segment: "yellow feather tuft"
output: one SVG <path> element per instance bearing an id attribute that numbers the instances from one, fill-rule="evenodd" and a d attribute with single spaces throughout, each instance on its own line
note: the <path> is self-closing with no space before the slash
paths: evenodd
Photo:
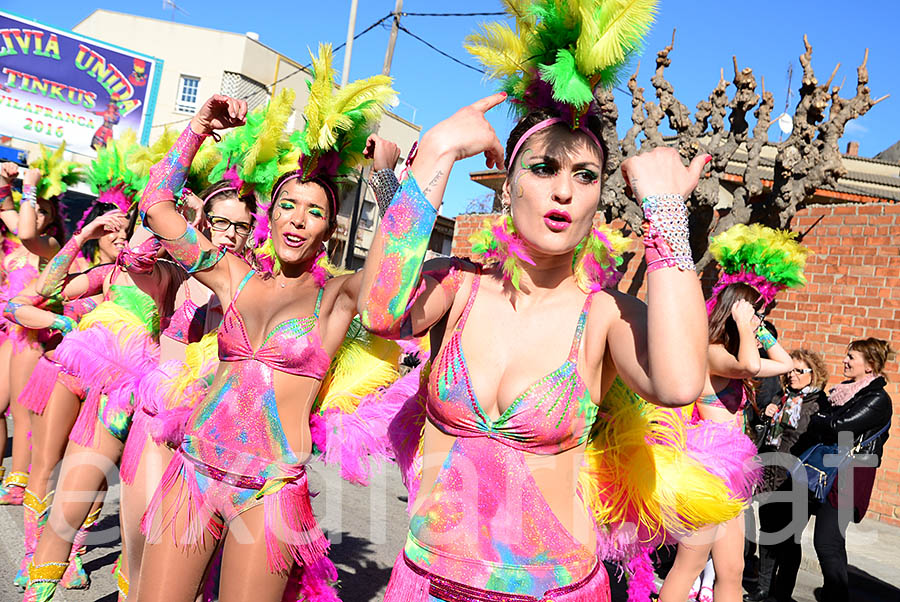
<path id="1" fill-rule="evenodd" d="M 641 38 L 646 34 L 655 17 L 657 0 L 606 0 L 598 9 L 596 2 L 581 2 L 582 28 L 575 53 L 576 63 L 580 71 L 587 74 L 597 73 L 611 66 L 622 63 L 627 57 L 627 53 L 636 47 Z"/>
<path id="2" fill-rule="evenodd" d="M 401 349 L 395 343 L 369 334 L 361 329 L 353 326 L 332 361 L 330 370 L 323 382 L 320 391 L 316 411 L 322 412 L 335 407 L 343 413 L 351 413 L 355 410 L 362 398 L 382 387 L 390 385 L 399 375 L 397 368 Z"/>
<path id="3" fill-rule="evenodd" d="M 617 377 L 601 404 L 600 412 L 585 453 L 585 462 L 579 476 L 579 483 L 598 525 L 619 528 L 629 524 L 636 527 L 636 537 L 643 543 L 660 544 L 708 525 L 727 521 L 739 515 L 742 509 L 742 502 L 735 498 L 722 480 L 710 473 L 685 452 L 685 426 L 678 411 L 658 407 L 642 400 Z"/>
<path id="4" fill-rule="evenodd" d="M 524 70 L 528 60 L 526 44 L 523 40 L 507 23 L 482 23 L 481 30 L 468 36 L 464 44 L 465 49 L 480 60 L 491 77 L 511 77 Z"/>

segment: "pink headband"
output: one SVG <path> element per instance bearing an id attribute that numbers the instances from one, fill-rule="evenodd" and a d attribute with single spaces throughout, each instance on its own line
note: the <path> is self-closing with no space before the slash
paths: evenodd
<path id="1" fill-rule="evenodd" d="M 543 120 L 530 128 L 521 136 L 509 158 L 509 162 L 512 163 L 521 148 L 527 139 L 534 134 L 555 124 L 562 123 L 568 124 L 565 119 L 558 117 Z M 578 126 L 577 130 L 587 135 L 595 144 L 600 152 L 602 163 L 603 159 L 603 148 L 595 134 L 583 126 Z M 509 169 L 509 164 L 506 169 Z"/>
<path id="2" fill-rule="evenodd" d="M 332 216 L 336 220 L 338 210 L 337 203 L 337 196 L 331 185 L 324 179 L 318 176 L 307 181 L 320 184 L 325 190 L 328 197 L 331 202 Z M 298 170 L 283 178 L 282 180 L 274 190 L 271 196 L 272 203 L 274 202 L 280 190 L 287 182 L 295 179 L 299 179 L 303 177 L 303 172 Z"/>

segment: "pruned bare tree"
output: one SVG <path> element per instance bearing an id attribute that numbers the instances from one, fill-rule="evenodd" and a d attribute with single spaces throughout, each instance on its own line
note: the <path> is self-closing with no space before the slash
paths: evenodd
<path id="1" fill-rule="evenodd" d="M 639 205 L 626 195 L 620 167 L 623 160 L 644 150 L 664 145 L 675 146 L 686 162 L 702 151 L 711 154 L 710 177 L 703 179 L 689 202 L 693 248 L 701 271 L 709 266 L 708 239 L 737 223 L 761 222 L 778 227 L 788 227 L 793 216 L 821 187 L 833 187 L 846 172 L 838 145 L 847 123 L 863 115 L 884 98 L 872 99 L 868 85 L 867 49 L 862 64 L 858 67 L 856 94 L 851 98 L 840 97 L 841 86 L 830 87 L 839 65 L 826 83 L 819 85 L 811 65 L 812 47 L 804 35 L 805 52 L 800 56 L 803 75 L 798 102 L 793 115 L 793 130 L 786 140 L 777 143 L 769 142 L 768 130 L 772 124 L 773 96 L 762 81 L 761 93 L 757 93 L 757 81 L 750 67 L 739 68 L 737 57 L 733 57 L 734 78 L 729 83 L 721 71 L 719 81 L 706 100 L 699 102 L 693 117 L 685 105 L 676 98 L 674 86 L 665 78 L 665 69 L 670 66 L 675 34 L 673 30 L 672 42 L 657 54 L 655 72 L 651 79 L 657 102 L 645 99 L 644 89 L 637 84 L 638 69 L 626 84 L 632 96 L 632 126 L 620 141 L 616 131 L 618 112 L 611 92 L 598 90 L 597 98 L 602 110 L 604 141 L 610 153 L 605 173 L 609 184 L 604 188 L 602 203 L 607 219 L 621 218 L 632 229 L 640 231 L 642 215 Z M 761 160 L 765 146 L 774 148 L 774 178 L 764 181 Z M 726 169 L 740 150 L 742 171 L 728 174 Z M 665 117 L 674 136 L 665 139 L 659 128 Z M 729 181 L 730 199 L 720 199 L 720 184 Z M 751 131 L 747 116 L 751 111 L 756 121 Z M 733 86 L 733 94 L 729 97 L 729 86 Z"/>

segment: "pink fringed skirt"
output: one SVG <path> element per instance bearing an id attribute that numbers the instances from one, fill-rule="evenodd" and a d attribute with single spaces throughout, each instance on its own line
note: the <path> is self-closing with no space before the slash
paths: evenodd
<path id="1" fill-rule="evenodd" d="M 39 415 L 43 414 L 50 396 L 57 381 L 61 368 L 59 364 L 42 355 L 18 398 L 19 403 L 27 409 Z"/>
<path id="2" fill-rule="evenodd" d="M 762 468 L 756 458 L 758 452 L 752 440 L 730 423 L 707 420 L 701 420 L 686 427 L 686 452 L 706 467 L 708 471 L 722 479 L 735 496 L 746 504 L 752 497 L 756 488 L 760 484 L 762 476 Z"/>
<path id="3" fill-rule="evenodd" d="M 150 543 L 157 542 L 167 529 L 178 545 L 202 545 L 207 533 L 215 539 L 220 539 L 223 529 L 243 513 L 259 505 L 264 506 L 265 535 L 269 571 L 286 573 L 295 563 L 305 566 L 313 565 L 326 554 L 330 544 L 318 525 L 312 509 L 305 465 L 279 466 L 280 477 L 271 479 L 255 476 L 261 473 L 260 467 L 246 466 L 241 474 L 222 471 L 186 453 L 183 448 L 177 452 L 167 468 L 142 520 L 142 530 Z"/>
<path id="4" fill-rule="evenodd" d="M 401 552 L 395 563 L 383 602 L 610 602 L 609 580 L 604 566 L 598 561 L 593 570 L 583 579 L 575 583 L 548 591 L 541 597 L 484 590 L 437 576 L 416 565 Z"/>

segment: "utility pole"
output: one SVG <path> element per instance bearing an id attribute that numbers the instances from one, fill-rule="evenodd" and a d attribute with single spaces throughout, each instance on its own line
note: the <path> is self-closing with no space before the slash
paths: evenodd
<path id="1" fill-rule="evenodd" d="M 383 68 L 383 75 L 390 75 L 392 61 L 394 49 L 398 34 L 401 14 L 402 10 L 403 0 L 396 0 L 395 7 L 393 13 L 393 22 Z"/>
<path id="2" fill-rule="evenodd" d="M 348 26 L 344 60 L 341 83 L 342 88 L 346 86 L 348 82 L 352 53 L 358 4 L 358 0 L 352 0 L 351 8 Z"/>
<path id="3" fill-rule="evenodd" d="M 355 245 L 363 200 L 366 177 L 369 170 L 366 168 L 362 170 L 356 193 L 346 247 L 346 253 L 344 265 L 347 270 L 351 268 L 355 254 Z M 403 0 L 396 0 L 393 15 L 393 22 L 383 68 L 383 75 L 389 76 L 390 74 L 394 50 L 399 31 L 400 17 L 402 12 Z M 376 125 L 376 133 L 378 128 Z"/>

